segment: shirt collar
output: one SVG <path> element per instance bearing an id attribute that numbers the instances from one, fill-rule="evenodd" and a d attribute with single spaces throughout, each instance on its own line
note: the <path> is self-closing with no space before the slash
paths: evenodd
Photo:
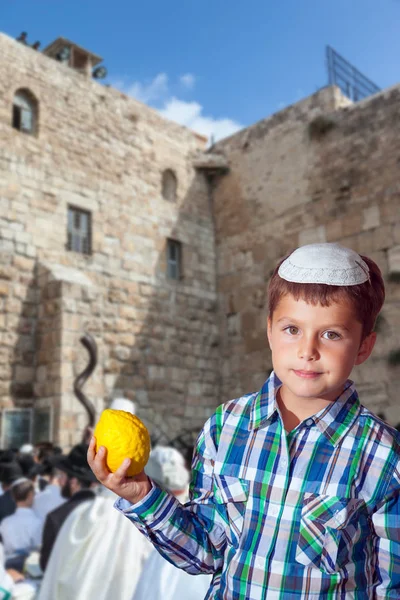
<path id="1" fill-rule="evenodd" d="M 280 381 L 273 371 L 272 371 L 269 377 L 253 400 L 250 415 L 249 426 L 249 430 L 254 430 L 262 427 L 266 425 L 268 420 L 274 415 L 277 410 L 276 397 L 276 393 L 281 385 Z"/>
<path id="2" fill-rule="evenodd" d="M 33 509 L 29 507 L 17 507 L 14 513 L 15 514 L 29 514 L 33 513 Z"/>
<path id="3" fill-rule="evenodd" d="M 303 422 L 309 424 L 310 422 L 316 426 L 335 447 L 348 432 L 359 415 L 361 410 L 361 406 L 355 386 L 353 381 L 348 380 L 342 393 L 337 400 Z M 276 394 L 282 383 L 273 371 L 270 376 L 253 400 L 251 408 L 249 424 L 249 430 L 253 430 L 264 427 L 277 411 Z"/>

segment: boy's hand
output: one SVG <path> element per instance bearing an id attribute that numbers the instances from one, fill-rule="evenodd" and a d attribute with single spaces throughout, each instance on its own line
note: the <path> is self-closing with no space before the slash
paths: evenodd
<path id="1" fill-rule="evenodd" d="M 106 487 L 133 504 L 137 503 L 145 497 L 151 489 L 151 485 L 147 476 L 144 471 L 133 477 L 126 476 L 131 461 L 127 457 L 115 473 L 110 472 L 106 464 L 106 455 L 107 451 L 105 447 L 101 446 L 97 454 L 95 449 L 96 445 L 96 440 L 93 436 L 88 447 L 87 459 L 90 467 L 98 480 Z"/>

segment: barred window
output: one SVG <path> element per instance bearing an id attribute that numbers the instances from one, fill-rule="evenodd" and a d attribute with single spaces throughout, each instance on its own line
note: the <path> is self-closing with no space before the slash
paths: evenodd
<path id="1" fill-rule="evenodd" d="M 91 254 L 91 213 L 69 205 L 68 210 L 68 237 L 67 246 L 68 250 L 84 254 Z"/>
<path id="2" fill-rule="evenodd" d="M 175 174 L 172 170 L 168 169 L 163 172 L 162 179 L 162 194 L 165 200 L 172 202 L 176 202 L 177 190 L 177 179 Z"/>
<path id="3" fill-rule="evenodd" d="M 32 439 L 32 409 L 7 409 L 3 408 L 0 414 L 1 422 L 1 447 L 6 449 L 19 447 L 25 443 L 30 443 Z"/>
<path id="4" fill-rule="evenodd" d="M 12 123 L 12 127 L 24 133 L 33 135 L 37 133 L 38 123 L 38 103 L 34 95 L 28 89 L 20 89 L 15 93 L 13 102 Z"/>
<path id="5" fill-rule="evenodd" d="M 171 239 L 167 239 L 167 277 L 170 279 L 177 280 L 181 279 L 182 275 L 182 246 L 181 242 Z"/>

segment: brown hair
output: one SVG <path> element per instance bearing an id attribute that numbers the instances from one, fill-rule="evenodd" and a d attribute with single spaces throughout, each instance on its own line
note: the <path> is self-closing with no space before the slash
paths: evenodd
<path id="1" fill-rule="evenodd" d="M 23 480 L 19 483 L 12 486 L 11 489 L 11 494 L 15 502 L 19 502 L 27 500 L 29 493 L 34 491 L 34 486 L 32 482 Z"/>
<path id="2" fill-rule="evenodd" d="M 370 258 L 360 255 L 368 266 L 370 280 L 358 285 L 340 286 L 312 283 L 300 283 L 290 282 L 278 276 L 278 270 L 283 261 L 292 253 L 290 253 L 278 264 L 273 273 L 268 286 L 268 304 L 269 318 L 271 318 L 281 298 L 286 295 L 291 295 L 297 300 L 301 299 L 313 305 L 329 306 L 333 303 L 339 303 L 347 300 L 352 304 L 355 310 L 357 320 L 363 325 L 362 336 L 362 341 L 373 331 L 377 317 L 382 307 L 385 297 L 385 289 L 381 272 L 377 264 Z"/>

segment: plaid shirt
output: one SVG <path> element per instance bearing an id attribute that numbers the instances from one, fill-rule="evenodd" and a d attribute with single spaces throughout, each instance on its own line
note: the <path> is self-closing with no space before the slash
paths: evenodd
<path id="1" fill-rule="evenodd" d="M 344 391 L 334 403 L 302 422 L 289 434 L 285 433 L 275 398 L 280 383 L 273 372 L 259 393 L 248 395 L 222 405 L 208 421 L 200 435 L 194 456 L 190 502 L 183 506 L 171 495 L 155 486 L 141 502 L 133 505 L 121 499 L 115 504 L 156 546 L 160 553 L 176 565 L 190 573 L 214 573 L 213 581 L 206 598 L 216 600 L 253 600 L 320 599 L 333 600 L 400 599 L 400 434 L 361 405 L 352 381 L 348 381 Z"/>

